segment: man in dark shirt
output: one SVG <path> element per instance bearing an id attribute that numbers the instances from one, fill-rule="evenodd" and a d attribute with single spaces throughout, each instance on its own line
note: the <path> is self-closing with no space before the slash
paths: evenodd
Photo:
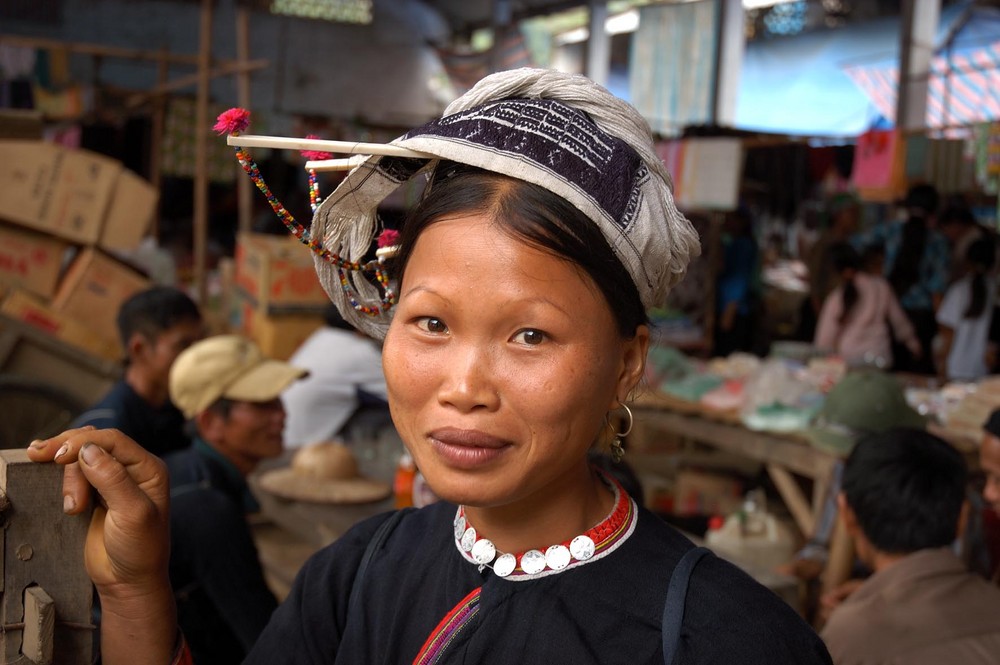
<path id="1" fill-rule="evenodd" d="M 241 662 L 267 623 L 277 603 L 266 584 L 245 514 L 258 510 L 244 478 L 262 461 L 281 454 L 285 413 L 278 395 L 307 372 L 282 362 L 266 359 L 252 342 L 232 334 L 203 339 L 180 354 L 171 370 L 169 386 L 172 400 L 195 425 L 198 432 L 190 449 L 165 456 L 170 476 L 170 520 L 171 542 L 170 577 L 177 602 L 179 623 L 190 646 L 196 665 L 224 665 Z"/>
<path id="2" fill-rule="evenodd" d="M 112 428 L 120 430 L 151 452 L 159 456 L 190 446 L 190 440 L 184 431 L 184 418 L 168 398 L 168 379 L 171 366 L 179 353 L 203 336 L 202 318 L 197 306 L 186 294 L 176 288 L 159 286 L 137 293 L 122 304 L 117 319 L 120 337 L 125 351 L 125 374 L 101 400 L 74 421 L 73 427 L 91 425 L 99 429 Z"/>

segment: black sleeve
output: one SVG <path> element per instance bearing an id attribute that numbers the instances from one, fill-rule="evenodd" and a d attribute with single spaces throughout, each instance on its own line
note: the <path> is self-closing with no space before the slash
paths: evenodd
<path id="1" fill-rule="evenodd" d="M 825 645 L 813 629 L 784 601 L 734 566 L 716 557 L 708 557 L 701 562 L 692 575 L 682 631 L 681 644 L 676 661 L 694 665 L 831 665 L 831 659 Z"/>
<path id="2" fill-rule="evenodd" d="M 369 542 L 380 525 L 392 513 L 386 513 L 363 521 L 353 527 L 334 543 L 313 555 L 298 574 L 289 595 L 274 613 L 269 623 L 243 665 L 270 665 L 277 662 L 286 665 L 331 665 L 336 658 L 347 618 L 348 603 L 356 572 Z"/>
<path id="3" fill-rule="evenodd" d="M 265 627 L 277 605 L 275 597 L 267 586 L 252 537 L 244 515 L 236 504 L 220 493 L 213 491 L 183 493 L 172 498 L 171 513 L 171 526 L 174 546 L 180 550 L 176 554 L 187 562 L 199 583 L 246 651 L 250 649 Z"/>

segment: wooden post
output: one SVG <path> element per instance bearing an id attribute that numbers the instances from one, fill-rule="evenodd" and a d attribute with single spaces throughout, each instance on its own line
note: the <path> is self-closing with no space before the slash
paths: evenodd
<path id="1" fill-rule="evenodd" d="M 66 516 L 62 510 L 62 467 L 55 464 L 38 464 L 30 462 L 24 449 L 0 450 L 0 489 L 9 503 L 0 507 L 3 528 L 0 532 L 3 566 L 3 592 L 0 598 L 0 623 L 5 629 L 0 632 L 0 659 L 6 663 L 24 663 L 24 655 L 33 662 L 57 665 L 90 665 L 94 629 L 91 624 L 92 584 L 84 568 L 83 551 L 90 515 Z"/>
<path id="2" fill-rule="evenodd" d="M 157 191 L 161 191 L 162 185 L 162 148 L 164 133 L 166 109 L 166 98 L 161 95 L 155 98 L 152 113 L 150 159 L 150 181 Z M 158 84 L 166 83 L 169 73 L 169 62 L 167 58 L 168 53 L 166 48 L 162 50 L 163 56 L 157 63 L 157 76 Z M 158 212 L 154 216 L 150 232 L 153 237 L 159 242 L 159 228 L 160 216 Z"/>
<path id="3" fill-rule="evenodd" d="M 241 233 L 249 232 L 252 226 L 253 208 L 251 180 L 242 174 L 241 168 L 237 178 L 238 212 L 238 228 Z M 249 12 L 243 5 L 237 9 L 236 24 L 237 63 L 244 65 L 249 61 Z M 246 109 L 250 109 L 250 74 L 248 69 L 240 69 L 236 75 L 238 105 Z"/>
<path id="4" fill-rule="evenodd" d="M 926 126 L 926 113 L 931 67 L 940 12 L 941 0 L 903 0 L 901 8 L 900 53 L 895 126 L 902 130 L 922 128 Z"/>
<path id="5" fill-rule="evenodd" d="M 838 518 L 830 544 L 828 562 L 822 578 L 822 593 L 828 593 L 849 579 L 854 559 L 854 549 L 853 542 L 842 519 Z"/>
<path id="6" fill-rule="evenodd" d="M 606 0 L 590 0 L 589 7 L 589 37 L 586 50 L 586 75 L 595 82 L 601 85 L 607 86 L 610 65 L 610 36 L 607 32 L 605 24 L 609 14 Z"/>
<path id="7" fill-rule="evenodd" d="M 193 223 L 193 269 L 195 288 L 199 303 L 203 306 L 207 303 L 207 275 L 208 199 L 208 170 L 209 96 L 210 73 L 212 49 L 212 27 L 213 13 L 212 0 L 202 0 L 201 12 L 198 66 L 199 79 L 197 89 L 195 122 L 192 130 L 195 134 L 194 216 Z"/>

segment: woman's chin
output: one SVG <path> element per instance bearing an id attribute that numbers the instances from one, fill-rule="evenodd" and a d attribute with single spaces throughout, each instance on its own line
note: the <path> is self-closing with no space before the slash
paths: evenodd
<path id="1" fill-rule="evenodd" d="M 485 487 L 481 481 L 474 480 L 458 481 L 454 479 L 442 480 L 429 477 L 425 474 L 425 479 L 433 492 L 439 499 L 450 503 L 473 507 L 487 507 L 505 503 L 503 497 L 496 496 L 495 492 Z"/>

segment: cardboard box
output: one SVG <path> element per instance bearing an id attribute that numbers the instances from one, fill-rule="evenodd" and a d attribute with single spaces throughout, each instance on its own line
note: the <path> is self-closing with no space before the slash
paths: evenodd
<path id="1" fill-rule="evenodd" d="M 134 293 L 149 287 L 148 280 L 132 268 L 93 248 L 87 248 L 82 251 L 69 267 L 53 299 L 52 307 L 54 311 L 74 319 L 85 325 L 105 339 L 118 340 L 116 318 L 120 305 Z"/>
<path id="2" fill-rule="evenodd" d="M 120 360 L 121 354 L 120 346 L 114 338 L 108 340 L 79 322 L 65 315 L 55 311 L 47 305 L 24 291 L 12 289 L 4 300 L 0 309 L 1 313 L 11 318 L 28 324 L 68 344 L 83 350 L 95 356 L 109 360 Z"/>
<path id="3" fill-rule="evenodd" d="M 330 302 L 316 275 L 312 252 L 295 237 L 245 233 L 239 236 L 236 248 L 236 285 L 241 294 L 250 300 L 252 306 L 259 311 L 271 314 L 314 312 L 321 312 Z"/>
<path id="4" fill-rule="evenodd" d="M 240 304 L 240 317 L 238 331 L 250 338 L 260 347 L 265 356 L 286 361 L 310 335 L 324 325 L 323 317 L 317 313 L 268 314 L 257 309 L 248 301 L 244 299 Z"/>
<path id="5" fill-rule="evenodd" d="M 673 507 L 674 514 L 686 516 L 695 515 L 726 515 L 736 510 L 741 506 L 743 498 L 743 487 L 740 481 L 727 475 L 691 469 L 683 469 L 678 472 L 674 486 Z"/>
<path id="6" fill-rule="evenodd" d="M 159 192 L 152 184 L 129 170 L 123 169 L 119 176 L 99 240 L 100 247 L 111 250 L 131 250 L 137 247 L 150 228 L 158 209 Z"/>
<path id="7" fill-rule="evenodd" d="M 110 249 L 133 249 L 149 228 L 157 203 L 157 192 L 149 183 L 124 168 L 117 160 L 85 150 L 73 150 L 40 141 L 0 141 L 0 179 L 5 185 L 0 191 L 0 218 L 77 243 L 89 245 L 100 243 Z"/>
<path id="8" fill-rule="evenodd" d="M 5 225 L 0 225 L 0 283 L 10 286 L 23 288 L 47 300 L 54 295 L 62 268 L 63 258 L 71 245 L 64 241 L 48 236 L 19 229 Z"/>
<path id="9" fill-rule="evenodd" d="M 83 150 L 71 150 L 43 142 L 17 141 L 2 141 L 0 145 L 0 181 L 6 184 L 0 192 L 0 217 L 81 244 L 97 243 L 122 166 L 116 160 Z"/>

